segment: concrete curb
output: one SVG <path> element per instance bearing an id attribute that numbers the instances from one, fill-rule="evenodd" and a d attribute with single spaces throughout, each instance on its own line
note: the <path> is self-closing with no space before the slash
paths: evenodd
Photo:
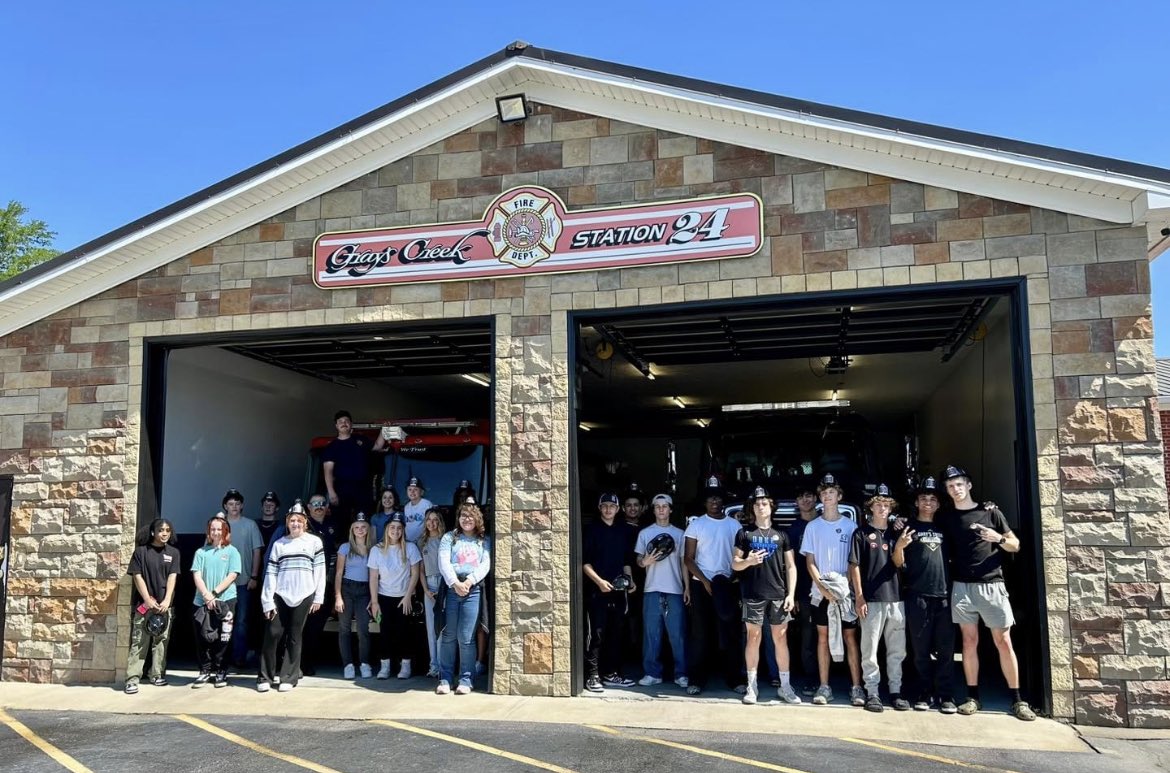
<path id="1" fill-rule="evenodd" d="M 972 717 L 944 716 L 934 712 L 899 712 L 869 713 L 844 705 L 821 707 L 767 704 L 748 707 L 731 698 L 697 699 L 666 695 L 652 698 L 644 695 L 567 698 L 506 696 L 477 693 L 466 696 L 437 696 L 419 680 L 410 680 L 407 690 L 397 681 L 352 683 L 318 677 L 305 677 L 294 692 L 257 694 L 252 676 L 233 676 L 228 689 L 189 689 L 189 679 L 171 673 L 172 684 L 161 689 L 144 682 L 138 695 L 129 696 L 109 686 L 76 686 L 5 683 L 0 703 L 5 709 L 21 711 L 47 710 L 139 714 L 241 715 L 348 720 L 393 719 L 404 721 L 500 721 L 553 724 L 599 724 L 655 730 L 750 733 L 859 738 L 874 741 L 963 747 L 972 745 L 972 739 L 994 737 L 997 749 L 1070 752 L 1090 752 L 1075 728 L 1048 719 L 1025 724 L 1006 714 L 988 712 Z"/>

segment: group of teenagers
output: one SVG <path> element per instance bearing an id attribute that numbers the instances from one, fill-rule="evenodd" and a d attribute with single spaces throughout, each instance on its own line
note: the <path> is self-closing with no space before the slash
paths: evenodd
<path id="1" fill-rule="evenodd" d="M 223 496 L 222 510 L 205 523 L 205 544 L 196 551 L 190 569 L 195 588 L 193 627 L 199 671 L 191 687 L 226 687 L 228 666 L 241 667 L 246 663 L 250 642 L 262 637 L 256 690 L 290 692 L 303 675 L 315 673 L 326 621 L 334 612 L 338 619 L 338 644 L 345 679 L 389 679 L 396 665 L 398 679 L 412 678 L 418 616 L 425 617 L 428 677 L 438 679 L 437 693 L 469 694 L 475 676 L 483 671 L 483 586 L 491 570 L 491 549 L 483 514 L 467 481 L 461 483 L 454 495 L 453 529 L 446 526 L 443 510 L 424 498 L 423 481 L 412 476 L 406 485 L 407 502 L 401 507 L 393 487 L 383 488 L 376 513 L 354 512 L 348 524 L 331 514 L 333 490 L 309 497 L 307 509 L 298 499 L 280 520 L 276 516 L 280 501 L 273 491 L 264 494 L 259 521 L 242 516 L 243 496 L 233 488 Z M 134 605 L 125 693 L 136 694 L 150 652 L 149 682 L 165 686 L 166 653 L 171 631 L 180 558 L 171 521 L 155 519 L 127 567 L 134 586 Z M 251 624 L 249 610 L 257 595 L 263 631 Z M 378 625 L 377 642 L 371 635 L 371 621 Z M 358 647 L 355 660 L 352 641 L 355 629 Z"/>
<path id="2" fill-rule="evenodd" d="M 898 504 L 884 483 L 866 500 L 864 517 L 855 522 L 838 509 L 846 492 L 831 473 L 815 485 L 803 483 L 795 491 L 798 514 L 788 529 L 776 528 L 774 496 L 757 486 L 745 503 L 741 521 L 725 513 L 723 492 L 712 478 L 705 493 L 705 514 L 690 520 L 684 531 L 672 521 L 673 497 L 661 493 L 649 500 L 653 522 L 644 526 L 642 494 L 602 494 L 598 504 L 599 516 L 585 531 L 582 557 L 587 607 L 586 690 L 602 693 L 607 687 L 656 686 L 668 678 L 691 695 L 699 695 L 716 672 L 749 705 L 760 701 L 761 669 L 768 669 L 779 700 L 790 705 L 803 702 L 792 683 L 787 638 L 790 624 L 800 627 L 799 654 L 807 682 L 800 691 L 816 706 L 834 702 L 829 680 L 831 661 L 847 660 L 851 680 L 850 703 L 876 713 L 892 708 L 969 715 L 979 712 L 979 623 L 990 629 L 1011 698 L 1011 714 L 1027 722 L 1037 716 L 1020 694 L 1019 667 L 1009 632 L 1015 621 L 1004 582 L 1003 555 L 1020 551 L 1020 542 L 995 504 L 974 501 L 970 474 L 951 465 L 939 477 L 926 477 L 916 491 L 911 517 L 897 517 Z M 643 675 L 636 683 L 622 674 L 624 651 L 630 643 L 639 648 Z M 955 625 L 960 629 L 965 696 L 958 704 L 954 674 Z M 918 680 L 911 690 L 902 682 L 908 639 Z M 887 699 L 883 700 L 879 644 L 884 644 Z"/>

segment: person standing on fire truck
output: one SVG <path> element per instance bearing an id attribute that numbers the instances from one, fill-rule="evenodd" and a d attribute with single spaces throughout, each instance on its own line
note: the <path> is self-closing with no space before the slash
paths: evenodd
<path id="1" fill-rule="evenodd" d="M 351 414 L 346 410 L 338 410 L 334 417 L 337 436 L 326 446 L 321 455 L 325 485 L 332 515 L 337 518 L 343 530 L 347 528 L 358 512 L 370 512 L 370 479 L 369 456 L 370 452 L 385 452 L 386 441 L 380 433 L 372 445 L 369 438 L 354 434 Z"/>

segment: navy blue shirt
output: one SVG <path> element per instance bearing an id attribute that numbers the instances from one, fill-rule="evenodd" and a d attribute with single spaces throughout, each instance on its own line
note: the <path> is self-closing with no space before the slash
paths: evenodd
<path id="1" fill-rule="evenodd" d="M 363 484 L 369 479 L 369 455 L 372 445 L 369 439 L 356 435 L 352 435 L 347 439 L 335 438 L 326 446 L 321 455 L 322 462 L 334 462 L 333 477 L 335 483 L 348 488 Z"/>

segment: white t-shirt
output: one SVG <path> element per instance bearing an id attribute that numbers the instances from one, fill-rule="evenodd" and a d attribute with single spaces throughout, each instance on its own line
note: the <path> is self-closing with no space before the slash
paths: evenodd
<path id="1" fill-rule="evenodd" d="M 827 521 L 822 517 L 818 517 L 807 524 L 800 549 L 802 555 L 814 555 L 818 572 L 822 575 L 830 573 L 846 574 L 848 570 L 848 560 L 852 535 L 857 527 L 855 522 L 849 518 L 842 516 L 834 521 Z"/>
<path id="2" fill-rule="evenodd" d="M 697 540 L 695 561 L 699 569 L 709 581 L 717 576 L 731 576 L 731 562 L 735 539 L 741 526 L 737 519 L 725 516 L 721 519 L 715 519 L 707 515 L 703 515 L 692 522 L 686 529 L 685 538 Z"/>
<path id="3" fill-rule="evenodd" d="M 683 569 L 682 560 L 684 549 L 684 530 L 672 525 L 664 526 L 653 524 L 639 531 L 636 544 L 635 552 L 642 557 L 651 551 L 648 547 L 649 542 L 662 533 L 668 533 L 675 541 L 675 549 L 673 553 L 646 568 L 646 577 L 643 590 L 647 592 L 656 592 L 678 594 L 683 594 Z"/>
<path id="4" fill-rule="evenodd" d="M 406 542 L 406 560 L 404 564 L 398 544 L 389 546 L 384 550 L 381 546 L 372 547 L 367 563 L 367 570 L 378 570 L 378 593 L 381 595 L 400 598 L 404 596 L 409 585 L 410 569 L 413 565 L 421 562 L 422 558 L 416 544 Z"/>
<path id="5" fill-rule="evenodd" d="M 413 504 L 408 501 L 403 509 L 405 521 L 405 538 L 408 542 L 417 543 L 421 538 L 424 532 L 425 513 L 434 506 L 427 498 L 421 498 L 417 504 Z"/>

